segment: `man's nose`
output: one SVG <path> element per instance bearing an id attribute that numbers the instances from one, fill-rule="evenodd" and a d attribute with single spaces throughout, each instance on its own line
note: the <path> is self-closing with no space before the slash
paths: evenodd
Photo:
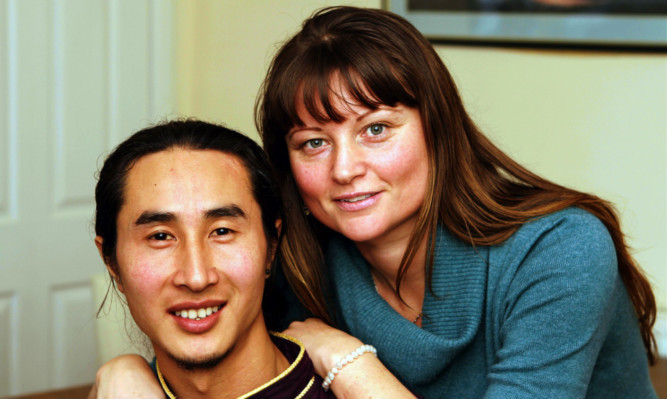
<path id="1" fill-rule="evenodd" d="M 212 260 L 208 254 L 204 245 L 196 243 L 188 243 L 184 247 L 180 256 L 178 268 L 174 277 L 174 285 L 183 286 L 194 292 L 199 292 L 218 282 L 219 277 L 217 272 L 213 266 Z"/>

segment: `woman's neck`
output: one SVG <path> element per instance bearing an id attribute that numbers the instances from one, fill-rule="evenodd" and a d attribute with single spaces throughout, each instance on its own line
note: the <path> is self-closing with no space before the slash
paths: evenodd
<path id="1" fill-rule="evenodd" d="M 409 237 L 403 239 L 370 243 L 355 243 L 358 249 L 364 258 L 369 264 L 377 292 L 390 306 L 405 318 L 412 321 L 421 313 L 425 289 L 425 266 L 427 237 L 423 239 L 405 274 L 401 280 L 400 291 L 400 299 L 396 290 L 396 278 L 409 241 Z"/>
<path id="2" fill-rule="evenodd" d="M 395 237 L 388 237 L 381 239 L 365 242 L 355 242 L 355 245 L 363 257 L 369 264 L 374 275 L 388 281 L 394 282 L 399 270 L 400 265 L 409 243 L 410 239 L 410 234 Z M 413 280 L 418 280 L 424 278 L 424 270 L 426 255 L 426 249 L 427 237 L 424 237 L 410 263 L 410 267 L 406 276 L 406 281 Z"/>

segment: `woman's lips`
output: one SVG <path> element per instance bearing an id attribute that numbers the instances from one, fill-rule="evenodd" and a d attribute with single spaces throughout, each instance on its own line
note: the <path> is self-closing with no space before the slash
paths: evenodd
<path id="1" fill-rule="evenodd" d="M 354 211 L 359 211 L 367 208 L 371 206 L 377 202 L 380 198 L 380 192 L 375 192 L 371 193 L 357 193 L 335 197 L 334 201 L 341 210 L 353 212 Z"/>

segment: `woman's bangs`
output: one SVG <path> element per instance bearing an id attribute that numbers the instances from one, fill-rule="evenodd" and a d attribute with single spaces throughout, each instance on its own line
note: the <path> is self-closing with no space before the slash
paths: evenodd
<path id="1" fill-rule="evenodd" d="M 302 71 L 301 80 L 291 87 L 296 87 L 291 101 L 284 97 L 287 113 L 290 117 L 293 126 L 302 126 L 303 124 L 296 111 L 296 105 L 300 100 L 311 117 L 321 123 L 334 122 L 339 123 L 345 120 L 342 113 L 351 109 L 340 109 L 340 104 L 360 105 L 371 109 L 375 109 L 382 105 L 394 106 L 399 103 L 412 107 L 416 105 L 416 99 L 411 90 L 407 89 L 407 81 L 398 77 L 398 71 L 386 67 L 386 63 L 368 62 L 366 57 L 360 62 L 334 62 L 342 60 L 338 57 L 333 57 L 339 59 L 327 61 L 320 65 Z"/>

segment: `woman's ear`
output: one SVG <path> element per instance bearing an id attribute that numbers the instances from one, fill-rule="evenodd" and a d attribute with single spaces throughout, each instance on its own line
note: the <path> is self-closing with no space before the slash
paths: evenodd
<path id="1" fill-rule="evenodd" d="M 275 226 L 277 233 L 276 237 L 281 237 L 282 233 L 282 221 L 281 219 L 277 219 L 275 223 Z M 271 243 L 272 247 L 271 252 L 271 261 L 273 261 L 275 257 L 277 249 L 278 243 L 279 241 L 280 243 L 280 239 L 277 240 Z"/>
<path id="2" fill-rule="evenodd" d="M 278 233 L 277 236 L 280 237 L 281 235 L 282 224 L 282 220 L 281 219 L 277 219 L 275 223 L 275 227 Z"/>
<path id="3" fill-rule="evenodd" d="M 96 246 L 101 257 L 111 277 L 115 282 L 116 286 L 121 293 L 125 293 L 120 279 L 113 267 L 109 264 L 109 260 L 104 256 L 103 249 L 103 241 L 102 237 L 96 235 L 95 242 Z"/>
<path id="4" fill-rule="evenodd" d="M 273 240 L 268 244 L 271 246 L 268 252 L 267 250 L 267 260 L 266 279 L 270 276 L 278 245 L 279 239 Z M 275 223 L 275 227 L 277 231 L 277 237 L 281 236 L 282 223 L 282 219 L 277 219 Z"/>

